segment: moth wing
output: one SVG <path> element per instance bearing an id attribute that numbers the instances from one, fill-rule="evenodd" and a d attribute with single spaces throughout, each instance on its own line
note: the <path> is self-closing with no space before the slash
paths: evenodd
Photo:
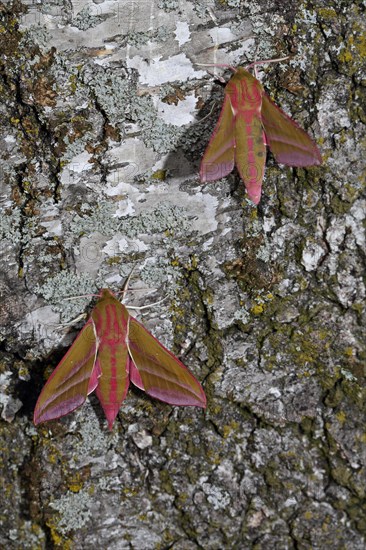
<path id="1" fill-rule="evenodd" d="M 201 385 L 185 366 L 135 319 L 131 316 L 129 320 L 128 343 L 128 348 L 133 365 L 130 370 L 130 378 L 133 383 L 149 395 L 172 405 L 182 405 L 206 407 L 206 398 Z"/>
<path id="2" fill-rule="evenodd" d="M 269 147 L 278 162 L 291 166 L 305 167 L 306 166 L 319 165 L 323 162 L 318 148 L 314 141 L 309 137 L 307 133 L 303 130 L 287 115 L 265 94 L 263 94 L 261 116 L 264 129 Z"/>
<path id="3" fill-rule="evenodd" d="M 47 381 L 41 392 L 36 404 L 34 414 L 34 424 L 36 425 L 43 422 L 59 418 L 71 412 L 84 403 L 92 385 L 97 382 L 98 371 L 95 376 L 93 372 L 96 364 L 97 342 L 94 324 L 91 318 L 83 328 L 70 348 L 53 372 Z M 90 383 L 94 376 L 94 383 Z"/>
<path id="4" fill-rule="evenodd" d="M 200 179 L 202 183 L 206 182 L 215 181 L 226 176 L 233 170 L 234 166 L 235 138 L 235 117 L 228 93 L 225 97 L 219 118 L 203 157 L 200 168 Z"/>
<path id="5" fill-rule="evenodd" d="M 97 388 L 99 381 L 99 379 L 102 373 L 100 363 L 97 358 L 95 362 L 95 365 L 93 370 L 89 381 L 87 394 L 89 395 L 91 393 Z"/>

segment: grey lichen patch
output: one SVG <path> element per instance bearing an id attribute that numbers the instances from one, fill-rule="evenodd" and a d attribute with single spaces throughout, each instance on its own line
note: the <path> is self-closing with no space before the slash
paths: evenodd
<path id="1" fill-rule="evenodd" d="M 165 11 L 169 12 L 177 10 L 179 7 L 179 1 L 177 0 L 158 0 L 158 7 L 165 10 Z"/>
<path id="2" fill-rule="evenodd" d="M 142 234 L 152 235 L 158 233 L 170 231 L 175 234 L 179 234 L 188 230 L 189 226 L 189 214 L 185 208 L 170 203 L 166 201 L 160 204 L 158 208 L 142 213 L 138 216 L 131 219 L 127 219 L 120 222 L 119 229 L 123 234 L 127 234 L 132 237 Z"/>
<path id="3" fill-rule="evenodd" d="M 239 8 L 241 6 L 242 2 L 242 0 L 224 0 L 228 7 L 235 7 Z"/>
<path id="4" fill-rule="evenodd" d="M 63 535 L 66 535 L 73 531 L 78 530 L 88 525 L 93 515 L 93 509 L 95 505 L 95 501 L 86 489 L 81 489 L 78 493 L 68 492 L 58 499 L 56 499 L 49 503 L 50 507 L 58 512 L 59 516 L 59 520 L 56 522 L 57 531 Z"/>
<path id="5" fill-rule="evenodd" d="M 95 285 L 95 283 L 88 274 L 84 274 L 76 275 L 67 271 L 63 271 L 34 289 L 41 294 L 47 301 L 51 302 L 55 310 L 61 312 L 63 320 L 69 320 L 78 316 L 79 314 L 84 312 L 86 304 L 90 302 L 91 298 L 79 298 L 75 300 L 64 300 L 67 298 L 94 293 L 98 290 Z"/>
<path id="6" fill-rule="evenodd" d="M 153 261 L 145 262 L 139 274 L 142 281 L 148 285 L 148 287 L 158 287 L 162 284 L 166 284 L 164 292 L 165 296 L 173 297 L 175 294 L 179 286 L 179 282 L 181 279 L 181 274 L 179 270 L 171 264 L 171 260 L 160 256 L 157 260 Z"/>
<path id="7" fill-rule="evenodd" d="M 302 257 L 301 262 L 304 267 L 306 271 L 310 272 L 316 270 L 322 259 L 323 259 L 327 252 L 325 245 L 321 242 L 314 242 L 314 238 L 309 238 L 304 245 L 302 252 Z"/>
<path id="8" fill-rule="evenodd" d="M 20 525 L 15 528 L 9 529 L 8 534 L 8 540 L 11 542 L 7 544 L 10 548 L 12 544 L 13 545 L 32 548 L 36 549 L 45 547 L 46 541 L 46 536 L 42 529 L 36 522 L 28 521 L 23 521 L 21 525 Z"/>
<path id="9" fill-rule="evenodd" d="M 146 44 L 151 41 L 165 42 L 171 35 L 171 30 L 165 26 L 161 25 L 156 29 L 152 29 L 145 32 L 129 32 L 125 39 L 127 43 L 136 47 L 140 47 Z"/>
<path id="10" fill-rule="evenodd" d="M 9 212 L 5 212 L 3 211 L 0 217 L 0 239 L 5 239 L 10 241 L 14 243 L 19 243 L 22 238 L 22 233 L 20 227 L 22 217 L 21 214 L 21 210 L 18 208 L 14 208 Z"/>
<path id="11" fill-rule="evenodd" d="M 145 211 L 137 216 L 131 216 L 127 218 L 120 219 L 115 216 L 115 209 L 111 203 L 101 201 L 96 208 L 92 209 L 89 214 L 84 216 L 76 215 L 70 223 L 70 233 L 75 234 L 93 233 L 97 231 L 103 235 L 110 236 L 118 232 L 127 237 L 135 237 L 141 234 L 153 235 L 167 231 L 172 231 L 178 233 L 188 230 L 189 224 L 189 219 L 188 214 L 185 208 L 174 205 L 166 201 L 162 203 L 156 208 L 149 211 Z"/>
<path id="12" fill-rule="evenodd" d="M 70 161 L 75 157 L 80 154 L 84 152 L 86 144 L 90 142 L 93 143 L 95 139 L 94 133 L 90 132 L 86 132 L 83 136 L 78 139 L 74 139 L 70 142 L 70 138 L 66 136 L 64 139 L 65 150 L 63 154 L 63 163 Z"/>
<path id="13" fill-rule="evenodd" d="M 63 271 L 42 285 L 39 286 L 36 290 L 42 294 L 44 298 L 50 301 L 55 302 L 59 301 L 66 297 L 75 295 L 75 291 L 85 292 L 90 289 L 90 287 L 93 283 L 87 274 L 76 275 L 66 271 Z"/>
<path id="14" fill-rule="evenodd" d="M 13 376 L 11 370 L 4 370 L 4 372 L 0 372 L 0 397 L 1 418 L 8 422 L 12 422 L 16 414 L 22 405 L 21 401 L 13 396 Z M 5 367 L 5 363 L 0 363 L 0 371 L 2 371 Z"/>
<path id="15" fill-rule="evenodd" d="M 40 3 L 40 9 L 41 13 L 60 24 L 66 25 L 71 22 L 73 8 L 71 4 L 66 0 L 50 0 L 50 1 Z"/>
<path id="16" fill-rule="evenodd" d="M 78 412 L 75 421 L 79 420 L 78 432 L 81 439 L 76 443 L 77 451 L 71 465 L 77 468 L 88 463 L 94 463 L 92 458 L 96 455 L 105 454 L 107 449 L 117 444 L 118 440 L 118 432 L 116 429 L 112 435 L 106 430 L 106 422 L 102 426 L 89 406 L 84 405 L 83 409 Z M 103 414 L 98 401 L 98 408 L 100 408 L 100 418 Z"/>
<path id="17" fill-rule="evenodd" d="M 49 274 L 50 270 L 50 269 L 54 268 L 56 261 L 60 263 L 62 262 L 62 259 L 60 251 L 58 253 L 54 251 L 51 251 L 53 252 L 49 254 L 47 253 L 41 253 L 38 257 L 38 263 L 40 272 L 44 274 Z"/>
<path id="18" fill-rule="evenodd" d="M 54 0 L 43 6 L 53 45 L 64 53 L 55 53 L 43 101 L 58 91 L 55 107 L 31 104 L 38 56 L 30 46 L 25 70 L 6 74 L 10 84 L 18 74 L 21 91 L 8 90 L 11 104 L 39 116 L 23 143 L 27 156 L 18 155 L 6 177 L 12 178 L 29 166 L 41 171 L 48 153 L 42 146 L 56 143 L 52 171 L 32 180 L 39 201 L 58 201 L 59 233 L 50 233 L 43 216 L 35 215 L 28 227 L 37 236 L 27 249 L 27 282 L 66 265 L 89 274 L 82 284 L 68 271 L 48 291 L 51 300 L 96 289 L 98 279 L 117 286 L 123 270 L 138 262 L 142 280 L 155 287 L 167 282 L 167 294 L 176 286 L 178 295 L 147 314 L 158 336 L 173 341 L 196 376 L 204 382 L 208 400 L 208 413 L 186 407 L 174 408 L 130 392 L 119 414 L 124 420 L 109 433 L 96 398 L 65 420 L 49 440 L 48 426 L 40 429 L 32 447 L 36 453 L 41 441 L 57 443 L 61 452 L 36 456 L 42 486 L 24 482 L 21 466 L 34 433 L 18 426 L 16 450 L 5 462 L 13 465 L 10 482 L 5 484 L 6 531 L 18 547 L 36 546 L 36 540 L 22 541 L 23 533 L 13 516 L 26 504 L 31 512 L 35 498 L 45 510 L 51 495 L 57 495 L 56 506 L 67 508 L 66 518 L 47 509 L 48 543 L 62 545 L 57 535 L 57 521 L 65 532 L 74 528 L 70 547 L 149 547 L 210 548 L 320 546 L 363 548 L 360 532 L 366 528 L 361 511 L 364 436 L 358 384 L 363 378 L 364 358 L 364 204 L 352 214 L 352 206 L 364 183 L 357 171 L 363 157 L 359 152 L 362 133 L 362 95 L 357 91 L 359 39 L 351 19 L 360 15 L 351 2 L 345 11 L 332 4 L 327 12 L 304 3 L 279 7 L 280 3 L 240 1 L 205 2 L 171 1 L 151 2 L 149 15 L 135 13 L 136 1 L 67 3 Z M 139 133 L 148 146 L 164 152 L 182 145 L 196 162 L 205 124 L 174 128 L 161 122 L 163 112 L 156 104 L 170 92 L 178 112 L 189 89 L 201 104 L 197 71 L 176 71 L 176 88 L 160 87 L 154 78 L 165 67 L 155 60 L 161 56 L 182 67 L 187 60 L 176 55 L 175 21 L 186 23 L 190 41 L 178 46 L 190 59 L 213 62 L 216 55 L 227 56 L 220 62 L 244 61 L 247 50 L 231 38 L 245 35 L 251 24 L 260 44 L 258 59 L 299 51 L 289 65 L 298 69 L 303 89 L 298 96 L 281 91 L 281 102 L 296 119 L 314 125 L 312 135 L 323 133 L 330 157 L 322 168 L 302 171 L 267 166 L 263 198 L 258 208 L 239 205 L 245 196 L 237 175 L 203 188 L 204 201 L 191 185 L 192 166 L 184 165 L 189 180 L 173 176 L 150 183 L 165 159 L 128 138 Z M 61 194 L 43 187 L 73 155 L 79 155 L 86 148 L 89 171 L 74 171 L 75 181 L 60 181 Z M 116 17 L 86 33 L 79 30 L 94 22 L 87 18 L 71 28 L 72 17 L 87 4 L 92 14 L 100 9 L 122 16 L 117 30 Z M 114 159 L 116 169 L 135 162 L 139 179 L 118 177 L 114 195 L 105 184 L 114 168 L 108 158 L 121 136 L 126 137 Z M 98 497 L 92 497 L 77 483 L 65 484 L 80 466 Z M 24 52 L 5 48 L 7 65 L 24 66 Z M 263 71 L 275 76 L 264 81 L 276 92 L 283 66 L 273 65 Z M 99 255 L 93 266 L 79 258 L 97 249 Z M 86 310 L 92 298 L 87 298 L 71 312 L 71 318 Z M 134 72 L 122 67 L 134 55 L 141 56 Z M 31 140 L 38 128 L 46 128 L 45 140 Z M 12 424 L 3 423 L 5 432 L 21 421 L 19 413 Z M 83 495 L 83 501 L 73 500 L 67 489 Z M 41 343 L 39 332 L 31 329 L 32 342 Z M 11 268 L 7 250 L 4 256 L 7 276 Z M 3 446 L 5 454 L 13 449 L 8 437 Z M 207 118 L 207 140 L 215 122 Z M 15 119 L 9 137 L 21 130 Z M 8 142 L 6 163 L 15 154 Z M 121 435 L 135 421 L 134 433 Z M 8 242 L 13 242 L 12 228 L 7 226 Z M 24 223 L 24 239 L 31 235 Z M 109 122 L 118 127 L 109 134 Z M 27 161 L 36 152 L 38 162 Z M 57 474 L 61 463 L 65 478 Z"/>
<path id="19" fill-rule="evenodd" d="M 202 489 L 206 496 L 207 500 L 211 505 L 214 510 L 226 509 L 230 504 L 231 499 L 229 493 L 222 488 L 208 483 L 202 483 Z"/>
<path id="20" fill-rule="evenodd" d="M 115 208 L 111 202 L 100 201 L 97 206 L 91 207 L 88 205 L 82 205 L 80 211 L 84 210 L 84 214 L 76 214 L 71 221 L 69 226 L 67 238 L 72 239 L 78 236 L 97 232 L 107 236 L 111 235 L 117 231 L 120 221 L 115 216 Z"/>
<path id="21" fill-rule="evenodd" d="M 171 125 L 166 123 L 158 117 L 157 112 L 150 97 L 145 96 L 134 99 L 131 105 L 131 114 L 135 120 L 138 120 L 142 131 L 142 138 L 147 147 L 152 147 L 157 153 L 166 153 L 172 151 L 178 143 L 180 138 L 184 132 L 183 128 Z"/>
<path id="22" fill-rule="evenodd" d="M 92 14 L 91 7 L 93 4 L 85 6 L 76 16 L 77 17 L 73 17 L 71 21 L 71 25 L 76 27 L 80 30 L 84 31 L 94 27 L 101 23 L 106 17 L 93 12 Z"/>
<path id="23" fill-rule="evenodd" d="M 139 215 L 121 219 L 115 217 L 112 203 L 102 202 L 84 216 L 76 215 L 69 225 L 66 242 L 74 243 L 77 235 L 90 235 L 94 236 L 92 240 L 82 241 L 78 253 L 82 255 L 79 263 L 84 265 L 86 269 L 91 266 L 90 262 L 101 264 L 107 236 L 117 240 L 113 246 L 117 255 L 122 258 L 127 254 L 118 248 L 121 239 L 128 244 L 126 239 L 133 239 L 138 236 L 162 234 L 164 240 L 186 233 L 189 229 L 189 219 L 185 208 L 165 202 L 150 211 L 144 211 Z M 80 300 L 64 301 L 65 297 L 89 294 L 104 284 L 103 277 L 108 275 L 108 271 L 99 266 L 99 277 L 95 280 L 94 268 L 83 274 L 76 275 L 67 271 L 63 271 L 53 278 L 36 288 L 45 298 L 53 303 L 56 310 L 62 313 L 63 319 L 75 317 L 85 309 L 86 300 Z M 143 280 L 153 286 L 169 281 L 170 293 L 174 292 L 177 272 L 169 263 L 168 259 L 160 257 L 157 262 L 145 264 L 142 273 Z M 130 268 L 130 261 L 127 268 L 125 260 L 119 270 L 125 276 Z M 134 242 L 137 250 L 140 246 L 144 249 L 143 242 L 129 241 L 132 247 Z M 98 254 L 99 259 L 91 257 L 90 254 Z M 107 250 L 105 256 L 107 262 Z"/>
<path id="24" fill-rule="evenodd" d="M 55 52 L 54 59 L 54 63 L 52 67 L 53 74 L 65 94 L 71 92 L 71 96 L 66 96 L 67 102 L 63 106 L 66 110 L 55 113 L 57 115 L 61 116 L 70 115 L 77 116 L 81 108 L 85 109 L 86 103 L 90 98 L 87 83 L 83 77 L 88 68 L 88 64 L 81 64 L 75 61 L 71 63 L 67 53 L 59 50 Z M 74 103 L 76 107 L 76 112 L 69 109 Z M 85 119 L 86 124 L 90 122 Z"/>
<path id="25" fill-rule="evenodd" d="M 185 129 L 165 123 L 162 119 L 156 118 L 153 126 L 146 126 L 144 129 L 144 141 L 147 146 L 153 148 L 153 150 L 161 154 L 170 152 L 176 148 Z"/>
<path id="26" fill-rule="evenodd" d="M 126 73 L 122 76 L 107 68 L 105 69 L 100 68 L 92 72 L 89 67 L 84 67 L 81 77 L 85 85 L 88 86 L 94 95 L 99 105 L 101 105 L 107 115 L 110 122 L 117 125 L 122 123 L 129 117 L 131 110 L 131 105 L 136 94 L 136 85 Z"/>
<path id="27" fill-rule="evenodd" d="M 28 28 L 27 28 L 22 37 L 19 44 L 21 48 L 27 48 L 36 43 L 42 49 L 46 51 L 47 45 L 50 39 L 50 33 L 46 26 L 39 25 L 34 25 Z"/>

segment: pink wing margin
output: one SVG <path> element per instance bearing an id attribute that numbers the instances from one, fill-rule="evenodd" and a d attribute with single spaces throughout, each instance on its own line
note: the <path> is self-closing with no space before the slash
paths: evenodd
<path id="1" fill-rule="evenodd" d="M 202 183 L 215 181 L 228 175 L 234 169 L 235 141 L 235 120 L 229 96 L 225 95 L 219 118 L 203 157 L 200 168 L 200 179 Z"/>
<path id="2" fill-rule="evenodd" d="M 34 425 L 47 421 L 57 419 L 73 411 L 78 407 L 85 402 L 87 396 L 97 385 L 100 374 L 100 370 L 96 365 L 97 343 L 94 322 L 90 319 L 83 328 L 70 348 L 53 372 L 45 384 L 37 401 L 34 412 Z"/>
<path id="3" fill-rule="evenodd" d="M 322 161 L 321 155 L 317 146 L 304 130 L 303 130 L 270 99 L 267 94 L 263 94 L 261 116 L 264 130 L 269 148 L 278 162 L 287 165 L 301 167 L 316 165 L 320 165 Z"/>
<path id="4" fill-rule="evenodd" d="M 172 405 L 206 407 L 206 398 L 202 386 L 183 364 L 155 338 L 134 318 L 129 317 L 128 346 L 131 360 L 130 367 L 130 381 L 149 395 Z"/>

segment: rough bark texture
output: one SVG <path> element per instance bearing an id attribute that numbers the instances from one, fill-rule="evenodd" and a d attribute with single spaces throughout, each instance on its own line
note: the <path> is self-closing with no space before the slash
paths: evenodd
<path id="1" fill-rule="evenodd" d="M 365 62 L 364 2 L 332 1 L 148 0 L 53 0 L 41 2 L 3 2 L 0 7 L 1 95 L 1 341 L 0 377 L 2 485 L 0 521 L 1 548 L 139 549 L 246 548 L 267 549 L 364 548 L 366 464 L 364 417 L 365 317 Z M 136 266 L 133 287 L 146 290 L 129 294 L 128 301 L 142 305 L 168 295 L 168 299 L 142 315 L 143 322 L 166 346 L 175 351 L 204 385 L 208 400 L 207 413 L 191 408 L 172 408 L 131 389 L 111 434 L 98 403 L 92 396 L 76 413 L 35 429 L 32 423 L 33 408 L 42 385 L 81 327 L 65 324 L 87 310 L 92 300 L 64 301 L 66 297 L 91 293 L 102 287 L 119 288 L 132 266 Z M 263 196 L 258 209 L 248 202 L 237 173 L 216 183 L 200 185 L 197 174 L 199 162 L 217 118 L 223 95 L 222 86 L 197 63 L 246 64 L 255 58 L 261 59 L 293 54 L 292 62 L 264 67 L 260 78 L 277 103 L 316 138 L 324 156 L 324 165 L 307 170 L 284 168 L 268 157 Z"/>

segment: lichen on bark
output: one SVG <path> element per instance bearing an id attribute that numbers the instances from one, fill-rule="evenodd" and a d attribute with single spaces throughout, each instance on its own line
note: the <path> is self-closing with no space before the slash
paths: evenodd
<path id="1" fill-rule="evenodd" d="M 259 1 L 66 2 L 59 0 L 43 3 L 8 1 L 0 6 L 0 90 L 3 133 L 0 142 L 1 238 L 0 397 L 3 496 L 0 514 L 0 545 L 9 548 L 266 548 L 365 548 L 365 422 L 365 179 L 362 150 L 365 129 L 363 4 L 339 0 L 290 3 Z M 105 285 L 117 291 L 132 267 L 136 266 L 128 300 L 138 306 L 169 296 L 143 316 L 144 324 L 203 381 L 208 400 L 207 412 L 171 407 L 130 390 L 112 433 L 107 432 L 99 404 L 93 396 L 72 415 L 34 429 L 31 416 L 40 388 L 76 334 L 76 329 L 62 324 L 87 311 L 92 300 L 65 302 L 70 295 L 94 293 Z M 260 70 L 264 86 L 274 99 L 317 140 L 324 156 L 323 166 L 304 170 L 281 167 L 268 155 L 262 201 L 257 209 L 249 202 L 237 173 L 212 184 L 199 184 L 198 163 L 217 119 L 223 95 L 222 86 L 197 63 L 237 64 L 290 54 L 292 60 Z"/>

